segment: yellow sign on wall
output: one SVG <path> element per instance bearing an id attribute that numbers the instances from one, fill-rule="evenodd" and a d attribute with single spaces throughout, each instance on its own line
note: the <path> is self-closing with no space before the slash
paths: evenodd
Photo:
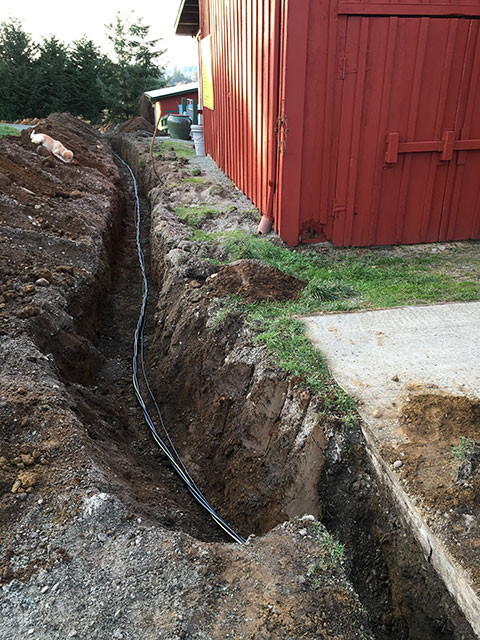
<path id="1" fill-rule="evenodd" d="M 214 102 L 213 79 L 212 66 L 211 43 L 211 34 L 201 40 L 202 73 L 203 104 L 203 107 L 206 107 L 212 110 L 214 109 Z"/>

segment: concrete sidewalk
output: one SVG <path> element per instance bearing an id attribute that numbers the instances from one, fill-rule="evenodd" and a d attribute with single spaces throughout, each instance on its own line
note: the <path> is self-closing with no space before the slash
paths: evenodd
<path id="1" fill-rule="evenodd" d="M 391 406 L 397 406 L 412 388 L 438 389 L 456 395 L 465 395 L 480 398 L 480 302 L 468 302 L 349 313 L 310 316 L 304 319 L 307 335 L 326 357 L 331 371 L 339 384 L 351 395 L 361 401 L 366 411 L 374 417 L 381 413 L 383 418 L 393 419 L 396 412 Z"/>
<path id="2" fill-rule="evenodd" d="M 480 302 L 468 302 L 338 314 L 324 314 L 304 318 L 307 336 L 326 358 L 331 372 L 340 386 L 357 400 L 367 446 L 366 450 L 378 478 L 386 487 L 422 549 L 476 633 L 480 638 L 480 589 L 473 577 L 479 564 L 477 541 L 469 539 L 474 535 L 469 526 L 454 541 L 451 535 L 452 513 L 439 513 L 434 516 L 427 505 L 429 494 L 420 497 L 409 479 L 412 472 L 433 478 L 432 491 L 441 486 L 442 479 L 436 475 L 439 462 L 445 462 L 447 482 L 455 490 L 448 459 L 451 455 L 450 441 L 429 460 L 426 456 L 427 446 L 435 447 L 437 441 L 428 416 L 422 424 L 424 442 L 417 432 L 407 434 L 399 419 L 403 408 L 409 397 L 433 394 L 464 396 L 477 403 L 480 396 Z M 476 531 L 480 516 L 473 502 L 467 511 Z M 480 425 L 473 420 L 468 430 L 475 440 L 480 440 Z M 398 461 L 388 456 L 393 450 L 399 457 Z M 462 554 L 468 547 L 470 556 L 468 561 Z"/>

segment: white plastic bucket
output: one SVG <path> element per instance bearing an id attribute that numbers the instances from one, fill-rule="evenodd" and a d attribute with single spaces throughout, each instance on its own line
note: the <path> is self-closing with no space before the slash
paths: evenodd
<path id="1" fill-rule="evenodd" d="M 194 142 L 196 154 L 198 156 L 205 156 L 204 140 L 204 136 L 203 125 L 191 125 L 191 134 Z"/>

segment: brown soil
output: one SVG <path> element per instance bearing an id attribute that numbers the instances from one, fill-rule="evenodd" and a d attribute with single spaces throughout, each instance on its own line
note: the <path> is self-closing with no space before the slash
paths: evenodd
<path id="1" fill-rule="evenodd" d="M 474 584 L 480 586 L 480 467 L 474 463 L 466 474 L 457 475 L 452 448 L 458 445 L 462 437 L 478 444 L 480 440 L 480 401 L 456 396 L 420 393 L 412 396 L 401 410 L 400 425 L 405 439 L 401 446 L 401 451 L 389 451 L 388 455 L 391 462 L 399 459 L 404 462 L 399 471 L 400 478 L 410 495 L 415 496 L 418 507 L 422 509 L 429 525 L 441 537 L 471 576 Z"/>
<path id="2" fill-rule="evenodd" d="M 162 395 L 165 414 L 193 469 L 216 504 L 224 504 L 226 518 L 241 531 L 246 520 L 254 530 L 261 533 L 285 518 L 306 511 L 323 510 L 325 520 L 347 545 L 355 565 L 349 569 L 375 618 L 378 637 L 447 640 L 471 637 L 470 629 L 438 578 L 383 488 L 376 485 L 375 475 L 364 459 L 364 441 L 357 431 L 340 424 L 329 411 L 322 411 L 321 399 L 297 389 L 298 382 L 274 368 L 242 324 L 240 306 L 226 304 L 208 292 L 218 270 L 210 260 L 221 261 L 225 257 L 210 244 L 190 241 L 191 229 L 157 198 L 155 186 L 151 192 L 153 205 L 152 237 L 157 243 L 156 279 L 162 285 L 156 316 L 155 352 L 150 361 L 154 387 Z M 137 171 L 148 179 L 144 145 L 130 139 L 121 149 L 126 156 L 139 158 Z M 194 185 L 195 192 L 184 189 L 174 192 L 181 202 L 205 202 L 205 186 Z M 220 230 L 239 220 L 229 209 L 217 228 L 218 216 L 207 222 L 209 231 Z M 160 165 L 167 186 L 176 179 L 168 157 Z M 242 281 L 234 279 L 229 291 L 238 293 Z M 326 476 L 318 477 L 319 463 Z"/>
<path id="3" fill-rule="evenodd" d="M 228 295 L 239 295 L 247 301 L 272 300 L 279 301 L 298 298 L 305 287 L 306 283 L 258 260 L 241 260 L 221 267 L 218 271 L 208 279 L 207 284 L 209 289 L 217 296 L 224 297 Z"/>
<path id="4" fill-rule="evenodd" d="M 250 260 L 220 269 L 213 264 L 223 257 L 190 240 L 189 231 L 167 206 L 201 201 L 214 204 L 219 214 L 207 223 L 254 229 L 255 223 L 243 200 L 227 183 L 213 195 L 211 181 L 199 184 L 181 182 L 187 167 L 173 155 L 161 160 L 161 180 L 157 182 L 148 163 L 148 141 L 141 136 L 117 139 L 116 146 L 133 165 L 154 206 L 150 235 L 145 221 L 140 234 L 153 270 L 149 277 L 155 313 L 149 307 L 145 349 L 152 384 L 172 436 L 184 460 L 210 502 L 244 536 L 255 533 L 244 546 L 233 545 L 191 497 L 151 439 L 131 388 L 131 341 L 140 303 L 141 283 L 136 263 L 132 199 L 124 195 L 121 178 L 107 141 L 93 129 L 65 114 L 56 114 L 36 126 L 73 150 L 77 164 L 43 163 L 26 133 L 0 141 L 0 355 L 3 365 L 0 377 L 0 620 L 0 639 L 106 638 L 159 640 L 244 638 L 370 640 L 370 623 L 347 579 L 341 558 L 322 524 L 305 512 L 336 520 L 358 565 L 359 583 L 366 582 L 379 639 L 471 639 L 444 593 L 434 588 L 426 594 L 410 575 L 421 567 L 421 583 L 435 584 L 431 570 L 413 555 L 405 572 L 403 534 L 391 534 L 393 508 L 388 506 L 389 519 L 380 524 L 386 504 L 363 465 L 364 443 L 358 430 L 343 427 L 334 416 L 319 418 L 323 403 L 272 364 L 265 350 L 257 345 L 239 310 L 226 313 L 221 326 L 215 320 L 223 308 L 220 296 L 236 294 L 249 300 L 299 296 L 304 284 Z M 375 528 L 382 542 L 376 550 L 371 533 Z M 141 201 L 142 213 L 148 215 L 147 203 Z M 438 440 L 446 437 L 439 425 Z"/>
<path id="5" fill-rule="evenodd" d="M 146 132 L 150 134 L 154 133 L 154 127 L 152 123 L 148 122 L 145 118 L 141 117 L 137 117 L 129 120 L 120 125 L 116 131 L 116 133 L 120 134 L 124 133 L 141 132 Z"/>
<path id="6" fill-rule="evenodd" d="M 334 638 L 346 640 L 370 638 L 368 621 L 338 561 L 330 561 L 330 542 L 322 525 L 313 518 L 287 523 L 242 546 L 233 545 L 191 497 L 153 443 L 131 389 L 131 341 L 140 302 L 141 284 L 136 264 L 132 201 L 125 203 L 119 173 L 106 142 L 94 130 L 63 113 L 38 124 L 37 130 L 47 132 L 73 150 L 78 164 L 45 166 L 26 134 L 0 141 L 0 164 L 7 177 L 0 193 L 1 280 L 0 473 L 0 581 L 2 585 L 0 639 L 15 640 L 33 636 L 42 640 L 71 637 L 143 639 L 204 638 Z M 317 506 L 316 486 L 322 472 L 324 439 L 309 395 L 303 396 L 262 358 L 259 366 L 233 357 L 232 348 L 244 349 L 247 360 L 256 354 L 246 333 L 238 343 L 241 322 L 223 336 L 205 328 L 217 304 L 194 299 L 202 293 L 188 283 L 205 279 L 213 270 L 198 258 L 189 264 L 190 278 L 181 265 L 188 244 L 181 233 L 163 253 L 153 241 L 155 271 L 163 274 L 162 306 L 155 319 L 150 311 L 145 346 L 151 363 L 157 364 L 151 377 L 174 379 L 175 361 L 164 360 L 160 345 L 168 345 L 178 316 L 177 330 L 204 326 L 210 349 L 192 352 L 191 373 L 159 395 L 183 458 L 213 504 L 245 534 L 277 525 L 290 514 L 301 515 Z M 219 358 L 229 355 L 214 403 L 206 393 L 199 423 L 192 422 L 194 405 L 210 382 L 193 377 L 199 365 L 214 373 Z M 251 432 L 234 433 L 240 422 L 230 424 L 228 416 L 241 412 L 243 386 L 254 373 L 252 401 L 242 412 Z M 212 458 L 212 448 L 221 442 L 222 428 L 229 436 Z M 231 476 L 221 477 L 225 451 Z M 176 175 L 177 161 L 165 167 L 167 176 Z M 274 438 L 275 425 L 289 428 Z M 159 323 L 162 314 L 167 319 L 162 333 Z M 144 226 L 141 240 L 149 247 Z M 186 195 L 198 187 L 185 185 Z M 211 418 L 215 427 L 213 434 L 207 422 Z"/>

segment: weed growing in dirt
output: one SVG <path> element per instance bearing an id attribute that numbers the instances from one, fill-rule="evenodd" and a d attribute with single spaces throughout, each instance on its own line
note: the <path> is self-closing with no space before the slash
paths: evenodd
<path id="1" fill-rule="evenodd" d="M 318 530 L 318 541 L 320 552 L 312 557 L 313 562 L 308 566 L 308 576 L 314 588 L 324 587 L 337 569 L 343 565 L 344 559 L 344 545 L 338 542 L 329 532 L 317 525 Z"/>
<path id="2" fill-rule="evenodd" d="M 3 124 L 0 124 L 0 138 L 6 136 L 20 136 L 21 132 L 21 131 L 11 126 Z"/>
<path id="3" fill-rule="evenodd" d="M 179 183 L 175 182 L 173 182 L 167 184 L 163 187 L 165 191 L 170 192 L 179 187 Z"/>
<path id="4" fill-rule="evenodd" d="M 189 176 L 191 177 L 186 177 L 181 180 L 184 183 L 203 184 L 207 184 L 208 180 L 204 178 L 200 177 L 195 177 Z"/>
<path id="5" fill-rule="evenodd" d="M 480 456 L 480 443 L 467 437 L 461 437 L 458 444 L 452 447 L 451 451 L 453 460 L 453 468 L 455 480 L 457 481 L 465 480 L 475 472 Z"/>
<path id="6" fill-rule="evenodd" d="M 218 302 L 220 306 L 210 318 L 207 324 L 207 328 L 214 330 L 218 329 L 223 326 L 229 314 L 238 311 L 241 301 L 239 297 L 233 296 L 228 299 L 219 299 Z"/>
<path id="7" fill-rule="evenodd" d="M 207 205 L 199 205 L 197 206 L 183 206 L 174 208 L 174 213 L 184 222 L 194 229 L 200 228 L 207 218 L 218 213 L 215 209 Z"/>

